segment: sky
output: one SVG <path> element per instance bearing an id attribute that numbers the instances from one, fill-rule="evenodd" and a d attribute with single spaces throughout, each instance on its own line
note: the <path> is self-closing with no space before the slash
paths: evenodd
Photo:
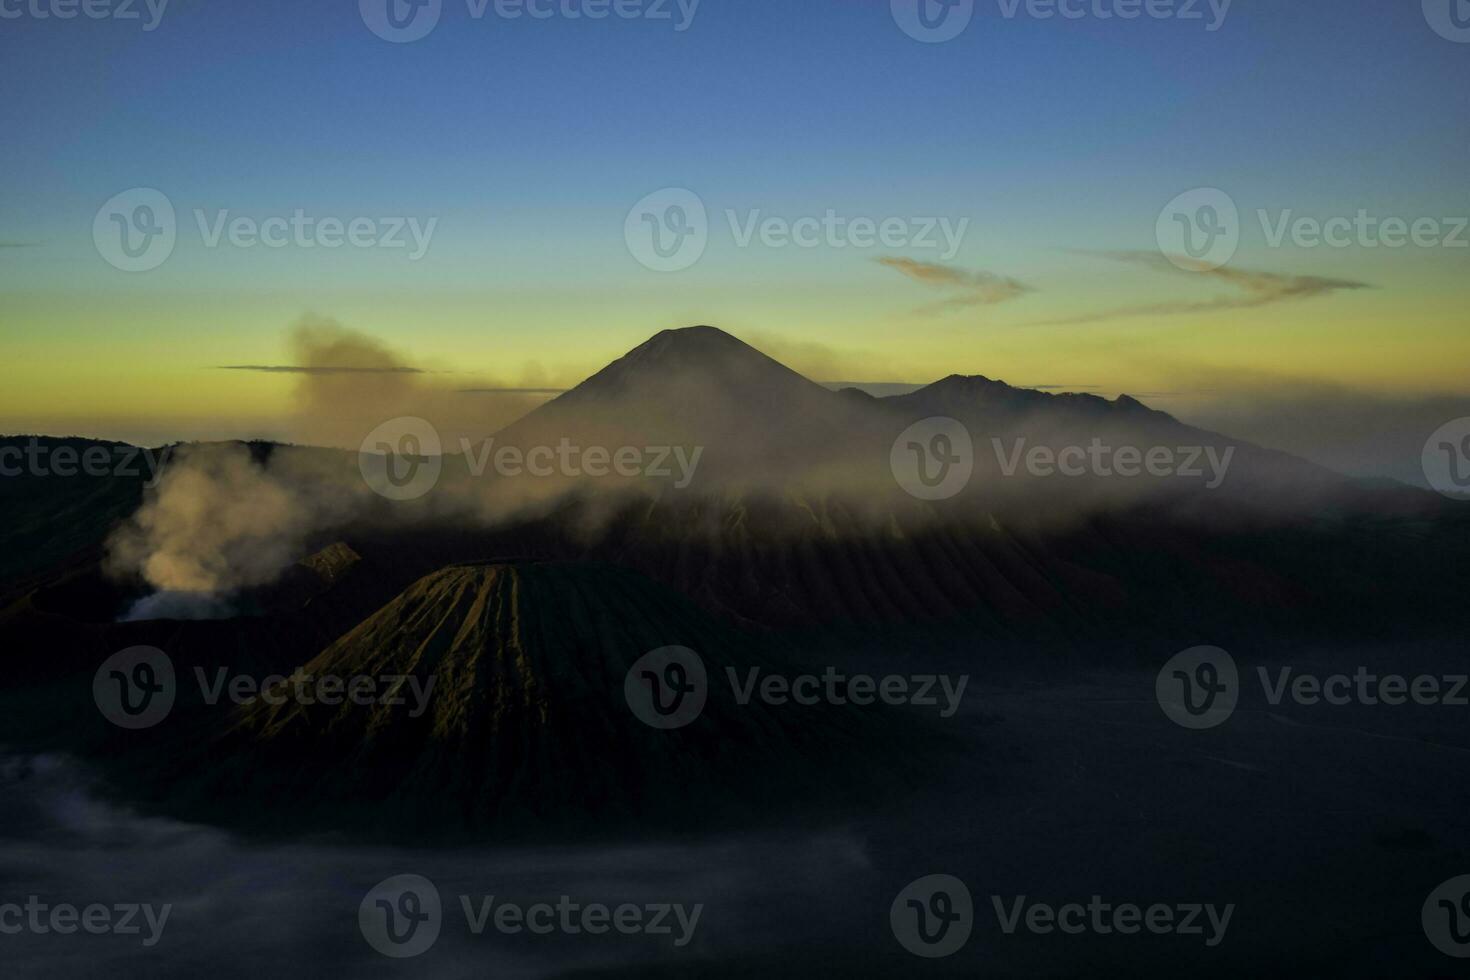
<path id="1" fill-rule="evenodd" d="M 0 345 L 8 371 L 0 393 L 0 429 L 153 440 L 285 434 L 300 403 L 296 374 L 221 368 L 299 364 L 303 325 L 337 324 L 457 388 L 567 387 L 661 329 L 703 323 L 723 327 L 819 380 L 925 383 L 955 372 L 1113 395 L 1125 391 L 1189 418 L 1247 420 L 1250 405 L 1393 405 L 1404 411 L 1468 396 L 1470 36 L 1446 0 L 1165 3 L 1125 20 L 1130 0 L 1064 0 L 1071 18 L 1038 1 L 960 0 L 953 10 L 920 0 L 568 0 L 391 0 L 353 0 L 224 2 L 88 0 L 89 17 L 60 0 L 0 0 Z M 1223 226 L 1230 255 L 1183 256 L 1170 236 L 1183 215 L 1201 235 Z M 1377 230 L 1387 218 L 1421 226 L 1420 241 L 1388 248 Z M 1296 224 L 1364 218 L 1327 245 Z"/>

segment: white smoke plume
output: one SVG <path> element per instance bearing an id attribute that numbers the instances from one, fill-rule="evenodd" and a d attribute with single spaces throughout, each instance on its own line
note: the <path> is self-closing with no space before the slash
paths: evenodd
<path id="1" fill-rule="evenodd" d="M 136 514 L 114 534 L 109 546 L 113 570 L 137 573 L 159 592 L 216 596 L 270 583 L 300 555 L 306 539 L 314 529 L 346 520 L 365 506 L 366 488 L 355 494 L 351 484 L 320 469 L 310 453 L 285 447 L 274 452 L 269 468 L 253 459 L 250 449 L 242 444 L 205 444 L 181 448 L 157 487 Z"/>

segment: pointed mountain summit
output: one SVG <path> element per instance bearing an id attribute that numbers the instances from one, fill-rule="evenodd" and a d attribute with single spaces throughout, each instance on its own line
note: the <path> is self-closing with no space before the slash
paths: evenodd
<path id="1" fill-rule="evenodd" d="M 655 384 L 672 375 L 697 375 L 722 387 L 740 386 L 758 389 L 781 388 L 826 390 L 786 366 L 722 330 L 709 326 L 695 326 L 662 331 L 595 374 L 566 394 L 573 397 L 604 397 L 628 392 L 638 385 Z"/>
<path id="2" fill-rule="evenodd" d="M 538 408 L 500 433 L 497 443 L 524 447 L 558 444 L 562 438 L 583 446 L 624 447 L 680 446 L 687 449 L 702 448 L 702 477 L 724 481 L 758 473 L 789 472 L 792 467 L 807 466 L 831 454 L 843 439 L 862 429 L 861 413 L 852 401 L 805 377 L 726 332 L 708 325 L 660 332 L 569 391 Z"/>
<path id="3" fill-rule="evenodd" d="M 878 398 L 829 390 L 714 326 L 662 331 L 560 397 L 537 409 L 499 434 L 498 443 L 522 447 L 571 445 L 604 447 L 611 455 L 623 447 L 678 447 L 692 460 L 698 452 L 697 474 L 678 489 L 718 493 L 758 490 L 779 496 L 836 494 L 867 501 L 903 502 L 895 468 L 908 463 L 893 445 L 913 426 L 949 418 L 961 422 L 973 440 L 974 476 L 965 484 L 965 493 L 1037 505 L 1039 489 L 1051 511 L 1081 511 L 1194 491 L 1210 480 L 1261 502 L 1336 492 L 1345 481 L 1307 462 L 1193 427 L 1125 395 L 1112 400 L 1088 393 L 1056 393 L 1017 387 L 980 375 L 951 375 L 911 393 Z M 1049 461 L 1065 453 L 1073 475 L 1057 478 Z M 1201 459 L 1207 447 L 1216 453 L 1213 475 L 1187 461 Z M 651 479 L 628 478 L 623 488 L 664 487 Z M 1155 453 L 1152 473 L 1127 461 Z M 1117 451 L 1125 456 L 1119 472 L 1103 456 Z M 1073 464 L 1082 448 L 1090 453 L 1081 471 Z M 1182 479 L 1165 463 L 1178 462 Z M 1303 501 L 1315 510 L 1320 500 Z"/>
<path id="4" fill-rule="evenodd" d="M 707 325 L 661 331 L 543 408 L 594 403 L 605 404 L 631 400 L 639 404 L 677 396 L 695 407 L 708 402 L 738 402 L 759 410 L 758 403 L 804 401 L 832 403 L 832 392 L 726 332 Z"/>

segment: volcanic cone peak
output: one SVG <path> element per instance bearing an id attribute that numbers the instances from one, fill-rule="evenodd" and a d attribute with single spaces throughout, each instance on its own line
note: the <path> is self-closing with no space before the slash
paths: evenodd
<path id="1" fill-rule="evenodd" d="M 710 618 L 681 596 L 633 572 L 596 563 L 529 563 L 450 566 L 419 581 L 297 671 L 310 678 L 380 678 L 376 704 L 256 701 L 242 709 L 232 729 L 209 748 L 211 791 L 244 794 L 254 808 L 285 807 L 289 817 L 257 812 L 255 818 L 401 831 L 416 826 L 483 828 L 629 819 L 703 823 L 731 813 L 759 812 L 775 788 L 796 805 L 805 796 L 848 799 L 858 786 L 878 779 L 880 756 L 891 751 L 907 721 L 882 710 L 825 705 L 781 709 L 755 699 L 739 704 L 727 668 L 745 684 L 753 668 L 762 676 L 794 673 L 753 638 Z M 647 723 L 625 688 L 634 665 L 649 652 L 672 646 L 695 652 L 705 702 L 684 726 L 666 730 Z"/>
<path id="2" fill-rule="evenodd" d="M 656 381 L 661 376 L 669 376 L 690 372 L 707 379 L 760 387 L 779 386 L 825 390 L 793 370 L 724 331 L 711 326 L 694 326 L 660 332 L 589 378 L 572 392 L 595 393 L 622 392 L 630 383 Z"/>
<path id="3" fill-rule="evenodd" d="M 644 446 L 665 445 L 700 446 L 709 449 L 705 465 L 736 472 L 772 457 L 782 458 L 811 453 L 830 444 L 853 426 L 853 406 L 845 399 L 721 330 L 709 326 L 660 332 L 569 391 L 527 415 L 500 434 L 500 443 L 514 445 L 557 444 L 563 437 L 579 445 Z"/>

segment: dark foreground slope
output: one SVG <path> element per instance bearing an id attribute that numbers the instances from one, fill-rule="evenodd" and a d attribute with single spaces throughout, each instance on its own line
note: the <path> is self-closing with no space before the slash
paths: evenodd
<path id="1" fill-rule="evenodd" d="M 137 510 L 143 499 L 145 485 L 166 454 L 166 450 L 145 450 L 119 443 L 84 439 L 31 436 L 0 436 L 0 557 L 0 605 L 59 568 L 94 561 L 100 556 L 102 543 L 112 526 Z"/>
<path id="2" fill-rule="evenodd" d="M 371 677 L 403 693 L 404 704 L 253 703 L 213 718 L 205 709 L 148 735 L 127 764 L 177 812 L 256 830 L 357 830 L 378 835 L 515 833 L 552 827 L 594 833 L 615 828 L 690 829 L 880 795 L 902 781 L 899 757 L 921 743 L 909 719 L 880 708 L 738 704 L 725 670 L 793 673 L 790 662 L 641 576 L 606 565 L 520 562 L 450 567 L 422 579 L 300 668 L 309 677 Z M 628 671 L 644 654 L 673 644 L 693 649 L 708 672 L 707 703 L 686 727 L 660 731 L 639 719 L 624 693 Z M 417 717 L 411 677 L 430 694 Z"/>

